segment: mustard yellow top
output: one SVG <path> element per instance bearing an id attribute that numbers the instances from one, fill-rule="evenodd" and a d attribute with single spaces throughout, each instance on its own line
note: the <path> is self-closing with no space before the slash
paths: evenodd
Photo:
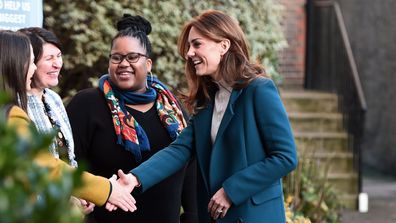
<path id="1" fill-rule="evenodd" d="M 108 179 L 100 176 L 96 176 L 87 172 L 83 172 L 82 176 L 83 186 L 73 191 L 72 194 L 77 197 L 93 202 L 95 205 L 102 206 L 107 200 L 110 194 L 111 190 L 111 185 Z M 8 118 L 8 126 L 15 126 L 19 134 L 24 137 L 29 137 L 29 133 L 28 128 L 31 122 L 26 112 L 17 106 L 13 106 L 10 110 Z M 72 170 L 71 166 L 61 160 L 54 157 L 48 152 L 42 152 L 36 157 L 34 161 L 39 165 L 44 166 L 50 168 L 51 172 L 51 177 L 60 177 L 62 173 L 62 170 L 67 169 Z"/>

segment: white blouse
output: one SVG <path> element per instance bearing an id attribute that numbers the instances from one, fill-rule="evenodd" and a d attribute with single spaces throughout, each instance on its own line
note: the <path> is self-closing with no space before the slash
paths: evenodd
<path id="1" fill-rule="evenodd" d="M 211 136 L 212 144 L 214 143 L 217 135 L 218 130 L 226 109 L 231 95 L 232 89 L 231 87 L 226 85 L 223 83 L 217 82 L 219 89 L 216 93 L 215 96 L 215 100 L 212 118 L 211 129 Z"/>

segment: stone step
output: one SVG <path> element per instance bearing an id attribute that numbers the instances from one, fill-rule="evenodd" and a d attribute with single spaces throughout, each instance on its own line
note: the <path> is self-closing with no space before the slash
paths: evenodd
<path id="1" fill-rule="evenodd" d="M 297 89 L 290 90 L 284 87 L 280 89 L 280 94 L 285 105 L 293 130 L 299 154 L 299 159 L 309 163 L 311 161 L 315 162 L 312 168 L 328 170 L 327 174 L 323 180 L 334 189 L 344 208 L 351 209 L 355 209 L 356 205 L 358 189 L 358 178 L 354 168 L 354 159 L 350 149 L 350 139 L 344 129 L 343 122 L 343 116 L 338 110 L 338 98 L 336 94 L 327 93 Z M 324 175 L 324 170 L 318 172 Z"/>
<path id="2" fill-rule="evenodd" d="M 356 210 L 357 208 L 357 206 L 358 194 L 340 194 L 339 197 L 340 202 L 341 200 L 342 207 L 343 209 Z"/>
<path id="3" fill-rule="evenodd" d="M 288 115 L 294 132 L 311 132 L 313 131 L 318 132 L 338 132 L 343 130 L 343 116 L 339 113 L 333 113 L 311 112 L 289 112 Z"/>
<path id="4" fill-rule="evenodd" d="M 348 138 L 348 134 L 344 132 L 294 132 L 294 136 L 297 147 L 300 152 L 307 151 L 320 153 L 318 152 L 349 152 Z"/>
<path id="5" fill-rule="evenodd" d="M 358 179 L 357 174 L 353 173 L 345 174 L 329 174 L 328 178 L 329 180 L 329 184 L 331 184 L 337 194 L 339 200 L 343 208 L 350 209 L 356 209 L 356 204 L 358 193 Z"/>
<path id="6" fill-rule="evenodd" d="M 304 80 L 301 78 L 285 78 L 278 84 L 278 88 L 282 91 L 284 91 L 288 90 L 288 91 L 292 90 L 294 91 L 299 90 L 303 90 L 304 84 Z"/>
<path id="7" fill-rule="evenodd" d="M 334 152 L 330 153 L 321 152 L 317 153 L 302 154 L 299 156 L 303 159 L 310 159 L 310 161 L 315 162 L 315 166 L 319 167 L 320 169 L 324 170 L 328 169 L 329 173 L 333 174 L 342 173 L 347 173 L 352 172 L 354 171 L 353 160 L 353 154 L 349 152 L 338 152 L 334 153 Z"/>
<path id="8" fill-rule="evenodd" d="M 280 93 L 283 102 L 286 108 L 287 112 L 328 112 L 326 113 L 338 112 L 338 100 L 337 95 L 328 93 L 305 91 L 285 91 Z"/>
<path id="9" fill-rule="evenodd" d="M 327 177 L 328 181 L 336 191 L 337 192 L 341 195 L 356 194 L 358 193 L 358 178 L 356 173 L 329 173 Z"/>

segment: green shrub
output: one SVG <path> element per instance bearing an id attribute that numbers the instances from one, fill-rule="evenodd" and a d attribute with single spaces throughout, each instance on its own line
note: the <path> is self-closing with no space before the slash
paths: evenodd
<path id="1" fill-rule="evenodd" d="M 34 127 L 30 128 L 33 140 L 28 140 L 19 136 L 14 129 L 6 126 L 4 111 L 1 111 L 0 126 L 0 223 L 29 223 L 46 222 L 69 223 L 77 223 L 82 222 L 82 216 L 80 210 L 72 207 L 69 201 L 71 189 L 78 180 L 81 172 L 70 173 L 66 173 L 60 178 L 56 180 L 50 180 L 47 168 L 40 167 L 33 163 L 33 159 L 38 152 L 44 148 L 48 148 L 53 136 L 45 136 L 38 134 Z"/>
<path id="2" fill-rule="evenodd" d="M 297 212 L 294 208 L 294 198 L 290 195 L 287 197 L 286 198 L 284 204 L 285 205 L 286 223 L 311 223 L 310 219 L 305 217 L 300 213 L 302 212 Z"/>
<path id="3" fill-rule="evenodd" d="M 310 219 L 314 223 L 340 223 L 339 212 L 341 208 L 341 204 L 334 188 L 329 184 L 327 175 L 330 167 L 331 159 L 320 163 L 310 157 L 308 151 L 303 151 L 300 156 L 299 160 L 299 164 L 296 170 L 289 175 L 284 180 L 284 192 L 288 198 L 292 200 L 289 203 L 293 212 L 304 216 Z"/>
<path id="4" fill-rule="evenodd" d="M 61 95 L 65 96 L 72 89 L 81 89 L 92 85 L 90 77 L 97 77 L 107 72 L 109 50 L 111 38 L 117 32 L 113 24 L 125 13 L 144 15 L 152 24 L 153 30 L 149 37 L 153 46 L 153 57 L 154 62 L 153 73 L 157 74 L 161 79 L 171 87 L 180 89 L 185 85 L 183 61 L 177 53 L 177 38 L 184 23 L 204 10 L 209 9 L 218 9 L 226 12 L 238 20 L 243 28 L 251 46 L 252 59 L 260 62 L 267 67 L 267 71 L 276 81 L 279 76 L 276 72 L 278 50 L 282 49 L 286 44 L 280 25 L 282 6 L 274 0 L 215 0 L 211 1 L 183 0 L 170 0 L 166 1 L 152 0 L 99 0 L 95 1 L 87 0 L 74 1 L 70 0 L 50 0 L 44 1 L 45 21 L 45 27 L 53 31 L 60 39 L 64 46 L 63 50 L 64 60 L 63 78 L 61 82 Z"/>

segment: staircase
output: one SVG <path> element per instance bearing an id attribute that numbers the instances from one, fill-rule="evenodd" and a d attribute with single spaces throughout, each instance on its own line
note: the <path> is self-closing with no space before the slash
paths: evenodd
<path id="1" fill-rule="evenodd" d="M 338 111 L 338 100 L 337 95 L 328 93 L 316 92 L 303 90 L 289 91 L 281 90 L 281 96 L 287 110 L 294 134 L 298 150 L 300 154 L 304 151 L 308 151 L 307 157 L 315 159 L 321 167 L 330 165 L 328 175 L 329 182 L 339 193 L 339 197 L 344 208 L 355 209 L 358 190 L 358 180 L 357 175 L 353 167 L 353 155 L 348 144 L 348 135 L 343 126 L 343 116 Z"/>

